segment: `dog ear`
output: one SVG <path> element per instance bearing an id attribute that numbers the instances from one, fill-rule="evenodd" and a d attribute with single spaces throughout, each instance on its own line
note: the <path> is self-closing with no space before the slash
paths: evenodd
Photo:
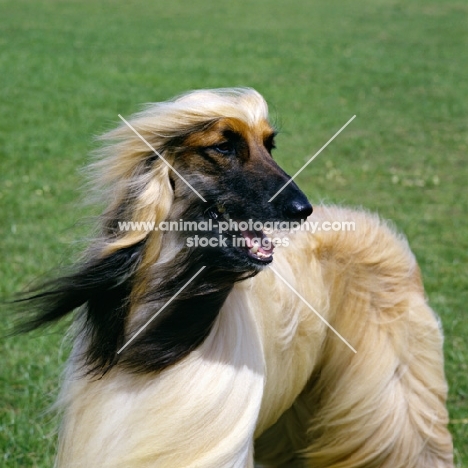
<path id="1" fill-rule="evenodd" d="M 90 202 L 104 207 L 101 217 L 98 236 L 102 243 L 101 256 L 105 257 L 121 249 L 125 249 L 142 241 L 152 233 L 151 238 L 156 237 L 154 245 L 160 253 L 161 235 L 155 235 L 154 227 L 167 218 L 172 206 L 174 194 L 169 175 L 175 157 L 167 139 L 155 130 L 160 120 L 139 115 L 128 124 L 123 124 L 98 138 L 102 145 L 95 151 L 96 161 L 88 167 Z M 154 148 L 155 152 L 148 148 Z"/>
<path id="2" fill-rule="evenodd" d="M 81 307 L 82 325 L 90 340 L 90 345 L 87 351 L 86 361 L 101 369 L 113 361 L 116 349 L 123 341 L 125 321 L 129 306 L 129 298 L 135 273 L 141 260 L 144 243 L 140 243 L 118 250 L 106 257 L 92 257 L 75 266 L 72 271 L 57 278 L 43 283 L 16 301 L 17 306 L 27 314 L 19 328 L 21 332 L 29 331 L 58 320 L 74 310 Z"/>
<path id="3" fill-rule="evenodd" d="M 162 239 L 162 232 L 158 231 L 158 224 L 167 219 L 173 203 L 174 194 L 169 175 L 170 170 L 167 164 L 158 159 L 145 174 L 134 176 L 129 180 L 124 181 L 126 186 L 121 195 L 117 197 L 104 212 L 101 218 L 103 245 L 101 255 L 105 257 L 121 249 L 125 249 L 141 242 L 151 236 L 152 251 L 153 257 L 158 257 L 161 249 Z"/>
<path id="4" fill-rule="evenodd" d="M 148 162 L 148 157 L 133 158 L 133 167 L 112 181 L 115 194 L 99 219 L 99 231 L 95 241 L 85 253 L 83 260 L 72 267 L 71 271 L 55 279 L 43 283 L 15 301 L 26 314 L 18 331 L 28 331 L 56 321 L 80 307 L 80 322 L 88 339 L 83 362 L 90 366 L 92 372 L 104 371 L 115 363 L 118 357 L 116 353 L 124 341 L 126 322 L 132 306 L 132 294 L 138 273 L 143 266 L 157 260 L 161 250 L 163 233 L 156 229 L 159 223 L 167 218 L 173 202 L 173 190 L 170 182 L 168 165 L 159 159 Z M 115 176 L 118 172 L 115 166 L 108 168 Z"/>

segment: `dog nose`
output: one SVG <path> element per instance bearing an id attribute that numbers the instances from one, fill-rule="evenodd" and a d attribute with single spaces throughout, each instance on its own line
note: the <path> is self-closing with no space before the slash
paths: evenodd
<path id="1" fill-rule="evenodd" d="M 305 220 L 313 211 L 311 204 L 305 199 L 295 199 L 290 202 L 285 208 L 285 214 L 289 219 L 294 220 Z"/>

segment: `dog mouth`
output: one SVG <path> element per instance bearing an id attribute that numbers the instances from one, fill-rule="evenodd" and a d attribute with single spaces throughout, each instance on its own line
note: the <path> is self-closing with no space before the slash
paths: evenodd
<path id="1" fill-rule="evenodd" d="M 245 246 L 244 250 L 246 250 L 249 257 L 253 258 L 254 260 L 259 261 L 263 263 L 270 263 L 273 259 L 274 247 L 272 243 L 263 231 L 258 231 L 240 230 L 240 234 L 245 241 Z"/>
<path id="2" fill-rule="evenodd" d="M 244 226 L 251 228 L 252 221 L 249 222 L 232 218 L 226 210 L 224 206 L 218 204 L 207 210 L 208 216 L 214 221 L 218 223 L 223 220 L 224 224 L 230 227 L 221 234 L 229 238 L 234 249 L 247 256 L 256 263 L 261 264 L 267 264 L 273 262 L 274 245 L 270 239 L 263 230 L 253 229 L 243 229 Z"/>

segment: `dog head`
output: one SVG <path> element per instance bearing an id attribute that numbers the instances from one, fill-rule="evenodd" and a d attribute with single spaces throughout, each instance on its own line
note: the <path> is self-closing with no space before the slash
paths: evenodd
<path id="1" fill-rule="evenodd" d="M 162 247 L 175 237 L 179 238 L 178 248 L 191 247 L 206 248 L 205 254 L 222 258 L 226 267 L 231 266 L 234 270 L 257 271 L 273 260 L 273 247 L 260 226 L 267 223 L 304 220 L 312 211 L 312 207 L 297 186 L 272 158 L 276 133 L 268 121 L 267 105 L 262 97 L 253 89 L 223 89 L 195 91 L 169 102 L 152 105 L 103 138 L 112 142 L 102 150 L 103 157 L 97 165 L 99 176 L 97 186 L 107 188 L 109 202 L 103 218 L 105 254 L 146 239 L 152 246 L 148 264 L 157 261 Z M 121 231 L 122 222 L 144 223 L 157 229 Z M 180 221 L 179 225 L 172 223 L 165 225 L 174 228 L 180 227 L 177 235 L 158 229 L 162 221 Z"/>

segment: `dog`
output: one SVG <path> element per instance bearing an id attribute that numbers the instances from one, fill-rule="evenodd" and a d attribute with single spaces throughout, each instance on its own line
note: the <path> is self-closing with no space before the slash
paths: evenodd
<path id="1" fill-rule="evenodd" d="M 45 325 L 75 311 L 74 342 L 57 405 L 63 411 L 56 466 L 62 468 L 252 468 L 256 462 L 266 467 L 365 468 L 452 468 L 453 452 L 446 407 L 447 389 L 443 368 L 442 335 L 439 321 L 426 302 L 418 265 L 405 239 L 374 214 L 335 206 L 312 207 L 304 194 L 272 158 L 276 132 L 269 122 L 267 104 L 260 94 L 249 87 L 194 91 L 162 103 L 151 104 L 105 136 L 96 161 L 90 166 L 97 201 L 103 206 L 94 240 L 71 271 L 46 283 L 28 297 L 28 307 L 35 311 L 28 323 L 29 329 Z M 317 229 L 313 232 L 302 228 L 309 222 L 328 227 L 351 222 L 355 230 Z M 161 224 L 176 227 L 188 220 L 194 230 L 161 229 Z M 269 233 L 257 224 L 274 226 Z"/>

